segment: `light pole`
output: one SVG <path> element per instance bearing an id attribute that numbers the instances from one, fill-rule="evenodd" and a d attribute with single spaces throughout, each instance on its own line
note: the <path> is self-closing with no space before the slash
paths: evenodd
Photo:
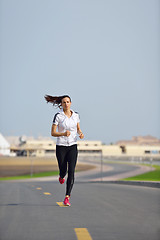
<path id="1" fill-rule="evenodd" d="M 103 182 L 103 154 L 101 149 L 101 182 Z"/>

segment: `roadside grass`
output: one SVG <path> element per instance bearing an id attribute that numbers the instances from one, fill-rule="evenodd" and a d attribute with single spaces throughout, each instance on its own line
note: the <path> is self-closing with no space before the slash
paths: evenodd
<path id="1" fill-rule="evenodd" d="M 160 166 L 154 165 L 151 166 L 155 168 L 156 169 L 150 172 L 145 173 L 140 175 L 135 176 L 123 179 L 121 180 L 128 181 L 139 181 L 137 180 L 144 181 L 160 181 Z M 150 166 L 149 164 L 148 166 Z"/>
<path id="2" fill-rule="evenodd" d="M 0 177 L 0 181 L 9 180 L 15 180 L 26 179 L 33 178 L 44 177 L 51 176 L 55 176 L 59 174 L 59 171 L 48 171 L 50 172 L 45 172 L 35 173 L 32 175 L 29 174 L 25 175 L 14 176 L 6 177 Z"/>

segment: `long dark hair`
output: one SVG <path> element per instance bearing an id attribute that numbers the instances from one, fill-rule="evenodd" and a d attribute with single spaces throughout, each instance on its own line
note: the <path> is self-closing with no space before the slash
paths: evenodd
<path id="1" fill-rule="evenodd" d="M 66 95 L 60 96 L 55 96 L 45 95 L 44 97 L 48 104 L 48 102 L 49 102 L 53 104 L 53 106 L 56 106 L 60 108 L 62 107 L 61 102 L 62 104 L 62 99 L 66 97 L 68 97 L 70 100 L 71 103 L 71 99 L 70 96 Z"/>

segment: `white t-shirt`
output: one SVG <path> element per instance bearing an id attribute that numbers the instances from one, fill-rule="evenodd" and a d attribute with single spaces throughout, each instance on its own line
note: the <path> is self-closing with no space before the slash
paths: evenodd
<path id="1" fill-rule="evenodd" d="M 57 137 L 57 141 L 56 145 L 69 146 L 76 144 L 77 144 L 77 123 L 81 122 L 80 121 L 79 115 L 78 113 L 71 110 L 72 112 L 72 114 L 70 118 L 66 116 L 62 109 L 60 112 L 56 113 L 53 120 L 53 124 L 57 125 L 58 127 L 58 132 L 66 132 L 67 130 L 71 133 L 69 137 L 65 136 L 61 136 Z"/>

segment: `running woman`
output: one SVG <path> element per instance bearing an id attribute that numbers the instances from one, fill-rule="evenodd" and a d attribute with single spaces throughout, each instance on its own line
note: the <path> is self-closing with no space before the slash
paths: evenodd
<path id="1" fill-rule="evenodd" d="M 53 121 L 51 132 L 51 136 L 57 137 L 56 150 L 56 155 L 58 163 L 59 169 L 59 181 L 61 185 L 65 182 L 65 177 L 67 173 L 67 169 L 68 170 L 68 174 L 66 184 L 66 194 L 63 203 L 66 207 L 71 205 L 69 201 L 74 182 L 74 175 L 77 159 L 78 154 L 77 145 L 77 133 L 79 134 L 79 138 L 83 140 L 84 136 L 80 128 L 80 123 L 79 115 L 78 113 L 71 110 L 71 100 L 70 96 L 66 95 L 60 96 L 54 96 L 46 95 L 45 98 L 48 104 L 48 102 L 49 102 L 53 104 L 53 106 L 57 106 L 61 109 L 60 110 L 59 112 L 55 114 Z M 58 126 L 58 130 L 57 132 L 57 128 Z"/>

